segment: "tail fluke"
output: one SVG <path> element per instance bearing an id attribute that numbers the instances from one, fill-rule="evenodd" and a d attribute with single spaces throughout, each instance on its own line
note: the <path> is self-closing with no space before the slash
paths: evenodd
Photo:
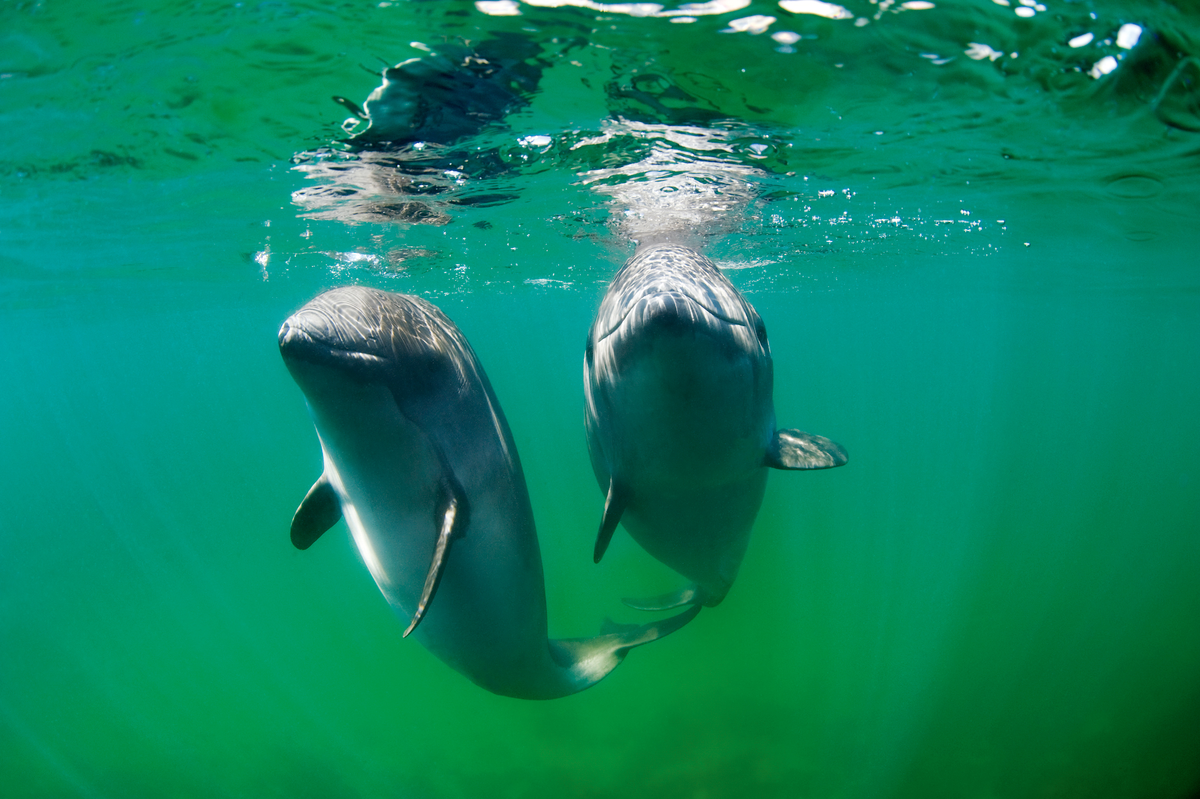
<path id="1" fill-rule="evenodd" d="M 648 624 L 636 625 L 626 625 L 606 624 L 606 631 L 594 638 L 582 639 L 557 639 L 549 641 L 552 657 L 558 666 L 569 673 L 569 680 L 574 692 L 582 690 L 595 684 L 619 665 L 631 649 L 663 638 L 680 629 L 694 619 L 701 609 L 698 604 L 681 613 Z"/>
<path id="2" fill-rule="evenodd" d="M 623 598 L 622 602 L 627 606 L 636 610 L 649 611 L 663 611 L 690 605 L 699 607 L 710 603 L 708 593 L 700 586 L 693 583 L 675 591 L 653 597 L 643 598 Z"/>

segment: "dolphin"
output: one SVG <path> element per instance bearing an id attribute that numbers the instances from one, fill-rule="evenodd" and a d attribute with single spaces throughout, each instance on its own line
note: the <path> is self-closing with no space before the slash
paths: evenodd
<path id="1" fill-rule="evenodd" d="M 679 591 L 646 600 L 625 600 L 632 607 L 655 611 L 685 605 L 719 605 L 735 580 L 765 490 L 768 468 L 798 470 L 843 466 L 849 458 L 842 446 L 822 436 L 776 427 L 772 395 L 773 368 L 765 326 L 757 312 L 710 260 L 691 247 L 662 242 L 643 245 L 616 274 L 603 299 L 588 336 L 584 364 L 586 431 L 591 464 L 606 499 L 593 557 L 599 563 L 619 522 L 648 553 L 694 582 Z"/>
<path id="2" fill-rule="evenodd" d="M 286 320 L 278 335 L 285 364 L 306 397 L 323 453 L 324 470 L 295 513 L 291 527 L 292 544 L 303 550 L 344 517 L 362 558 L 385 598 L 408 625 L 406 633 L 476 684 L 499 695 L 545 700 L 568 695 L 593 685 L 617 666 L 632 648 L 668 635 L 695 616 L 688 612 L 647 625 L 614 625 L 593 639 L 549 640 L 541 558 L 526 484 L 510 430 L 483 369 L 462 333 L 438 308 L 420 298 L 353 286 L 322 293 Z"/>

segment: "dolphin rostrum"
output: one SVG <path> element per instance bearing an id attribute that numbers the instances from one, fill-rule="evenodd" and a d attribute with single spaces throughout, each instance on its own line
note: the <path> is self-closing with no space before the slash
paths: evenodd
<path id="1" fill-rule="evenodd" d="M 291 539 L 303 550 L 343 517 L 366 565 L 389 604 L 409 623 L 407 632 L 446 663 L 489 692 L 520 698 L 545 699 L 568 695 L 593 685 L 619 664 L 631 648 L 670 634 L 691 620 L 698 608 L 649 625 L 616 626 L 592 639 L 549 640 L 542 566 L 527 487 L 508 425 L 483 370 L 462 333 L 440 310 L 420 298 L 359 287 L 343 287 L 321 294 L 290 317 L 278 333 L 283 360 L 305 396 L 316 427 L 324 459 L 324 471 L 303 500 L 292 521 Z"/>
<path id="2" fill-rule="evenodd" d="M 633 608 L 662 609 L 688 604 L 713 606 L 722 601 L 736 577 L 765 489 L 768 469 L 824 469 L 846 464 L 846 450 L 827 438 L 789 429 L 776 430 L 772 394 L 773 368 L 765 327 L 757 312 L 708 258 L 686 245 L 659 243 L 641 247 L 613 278 L 589 333 L 584 364 L 586 430 L 593 471 L 607 496 L 594 551 L 598 564 L 619 521 L 646 551 L 695 583 L 674 593 L 646 600 L 626 600 Z"/>

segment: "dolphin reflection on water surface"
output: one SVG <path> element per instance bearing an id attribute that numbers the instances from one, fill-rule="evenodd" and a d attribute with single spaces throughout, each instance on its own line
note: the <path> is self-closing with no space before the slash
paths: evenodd
<path id="1" fill-rule="evenodd" d="M 325 469 L 294 514 L 291 531 L 293 544 L 303 550 L 343 517 L 363 559 L 385 598 L 409 624 L 407 631 L 436 656 L 480 686 L 497 694 L 530 699 L 560 698 L 591 686 L 615 668 L 632 648 L 668 635 L 695 617 L 698 607 L 653 624 L 623 626 L 590 639 L 549 640 L 542 565 L 526 483 L 508 425 L 484 372 L 462 333 L 438 308 L 419 298 L 361 287 L 344 287 L 321 294 L 290 317 L 280 329 L 279 344 L 286 366 L 305 395 L 320 440 Z"/>

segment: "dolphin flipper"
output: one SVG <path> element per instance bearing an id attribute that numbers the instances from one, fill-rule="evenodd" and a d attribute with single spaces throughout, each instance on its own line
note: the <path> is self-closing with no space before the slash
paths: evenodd
<path id="1" fill-rule="evenodd" d="M 832 468 L 844 465 L 848 462 L 848 455 L 841 445 L 825 437 L 792 429 L 781 429 L 776 432 L 769 446 L 764 459 L 765 465 L 771 468 L 787 470 L 807 470 Z"/>
<path id="2" fill-rule="evenodd" d="M 435 549 L 424 584 L 423 590 L 412 619 L 402 637 L 407 637 L 418 625 L 423 618 L 436 592 L 445 568 L 450 545 L 455 538 L 463 536 L 467 521 L 467 508 L 465 498 L 456 481 L 447 481 L 445 489 L 447 496 L 444 507 L 440 515 L 440 527 Z"/>
<path id="3" fill-rule="evenodd" d="M 626 505 L 625 491 L 618 487 L 615 478 L 611 478 L 606 498 L 604 510 L 594 549 L 594 562 L 598 564 L 602 558 L 607 548 Z"/>
<path id="4" fill-rule="evenodd" d="M 340 500 L 324 472 L 310 489 L 294 514 L 290 532 L 291 540 L 296 549 L 305 550 L 325 532 L 340 520 L 342 516 Z"/>
<path id="5" fill-rule="evenodd" d="M 677 615 L 643 625 L 620 625 L 609 622 L 605 624 L 601 634 L 591 639 L 554 639 L 549 642 L 552 656 L 560 666 L 570 672 L 570 678 L 577 690 L 581 690 L 600 680 L 619 665 L 631 649 L 662 638 L 680 629 L 692 620 L 700 611 L 700 606 L 696 605 Z"/>
<path id="6" fill-rule="evenodd" d="M 678 590 L 657 596 L 642 599 L 634 598 L 622 598 L 622 602 L 627 606 L 636 610 L 651 611 L 664 611 L 688 605 L 701 606 L 706 604 L 707 594 L 702 587 L 692 583 Z"/>

